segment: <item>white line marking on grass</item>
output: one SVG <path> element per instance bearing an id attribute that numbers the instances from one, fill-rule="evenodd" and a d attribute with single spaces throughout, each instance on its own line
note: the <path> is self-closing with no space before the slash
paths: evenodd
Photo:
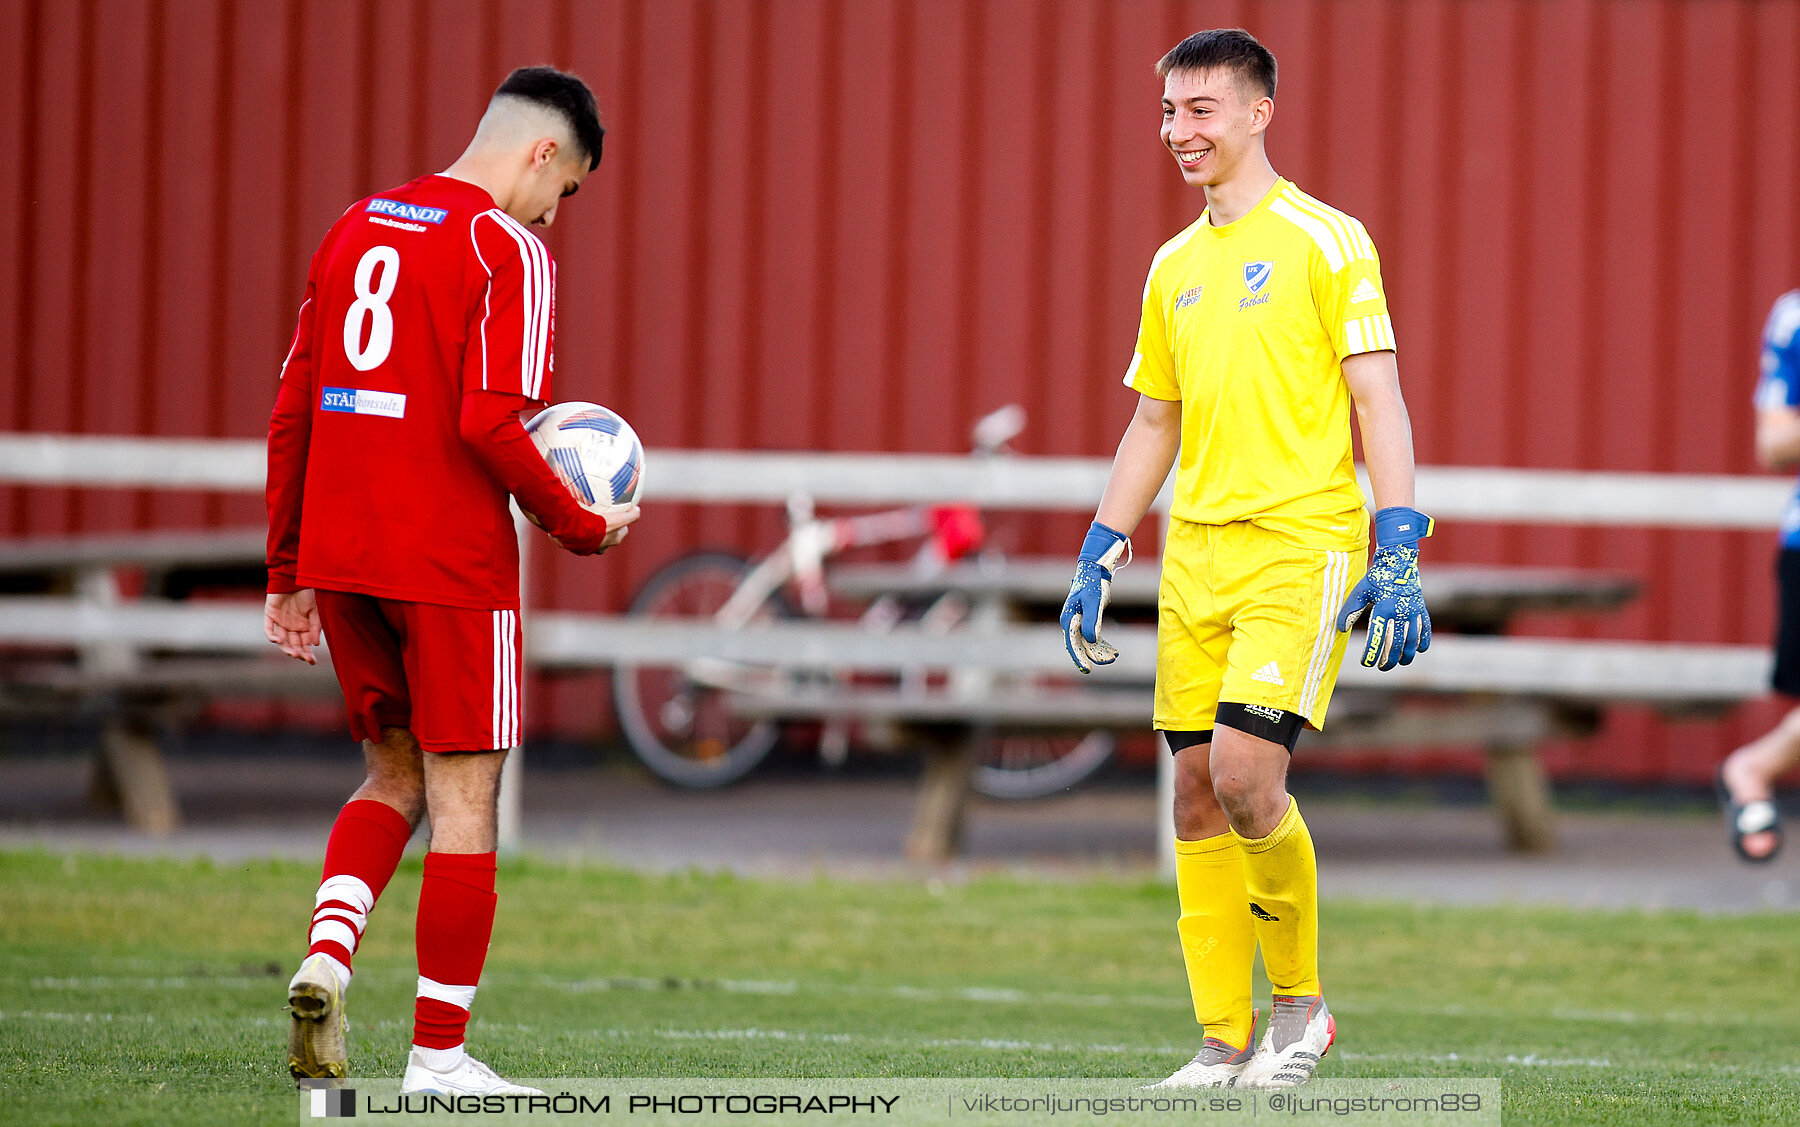
<path id="1" fill-rule="evenodd" d="M 538 986 L 575 993 L 621 991 L 657 992 L 690 990 L 762 995 L 793 995 L 802 992 L 820 994 L 892 997 L 925 1002 L 951 1001 L 1009 1005 L 1063 1005 L 1114 1008 L 1124 1005 L 1160 1009 L 1187 1009 L 1191 1002 L 1184 996 L 1077 994 L 1058 992 L 1034 992 L 1013 988 L 979 986 L 942 988 L 901 985 L 880 987 L 788 980 L 720 980 L 674 977 L 622 976 L 576 979 L 540 975 L 527 979 Z M 490 975 L 484 981 L 491 983 L 508 981 L 508 975 Z"/>
<path id="2" fill-rule="evenodd" d="M 1576 1067 L 1607 1068 L 1619 1067 L 1606 1058 L 1550 1058 L 1531 1053 L 1525 1055 L 1483 1056 L 1454 1053 L 1442 1054 L 1398 1053 L 1360 1053 L 1352 1051 L 1338 1051 L 1337 1059 L 1361 1061 L 1392 1061 L 1494 1065 L 1503 1064 L 1553 1068 L 1572 1068 Z"/>
<path id="3" fill-rule="evenodd" d="M 1187 1050 L 1171 1046 L 1134 1046 L 1118 1044 L 1062 1044 L 995 1038 L 915 1038 L 803 1031 L 755 1027 L 710 1029 L 615 1029 L 563 1030 L 564 1034 L 584 1034 L 616 1040 L 636 1040 L 650 1038 L 681 1041 L 770 1041 L 917 1048 L 971 1048 L 1004 1052 L 1028 1051 L 1070 1053 L 1148 1054 L 1179 1053 Z M 474 1018 L 472 1024 L 495 1030 L 521 1028 Z"/>
<path id="4" fill-rule="evenodd" d="M 664 1029 L 644 1031 L 654 1036 L 679 1040 L 768 1040 L 801 1042 L 850 1043 L 856 1039 L 852 1035 L 840 1034 L 810 1033 L 777 1029 L 749 1028 L 745 1029 L 687 1030 Z"/>
<path id="5" fill-rule="evenodd" d="M 898 1048 L 978 1048 L 995 1051 L 1083 1052 L 1148 1055 L 1187 1055 L 1192 1046 L 1099 1044 L 1072 1045 L 985 1039 L 909 1038 L 764 1029 L 726 1029 L 706 1030 L 615 1028 L 600 1029 L 560 1029 L 556 1036 L 601 1038 L 611 1040 L 745 1041 L 764 1040 L 798 1043 L 812 1042 Z M 1536 1054 L 1491 1056 L 1465 1054 L 1369 1053 L 1335 1049 L 1330 1058 L 1340 1061 L 1451 1064 L 1488 1066 L 1505 1065 L 1558 1069 L 1588 1068 L 1609 1069 L 1624 1067 L 1604 1058 L 1553 1058 Z M 1684 1066 L 1690 1071 L 1752 1074 L 1800 1074 L 1800 1066 L 1763 1066 L 1702 1062 Z M 537 1026 L 488 1021 L 476 1016 L 470 1025 L 484 1031 L 537 1034 Z M 364 1023 L 365 1029 L 383 1031 L 412 1030 L 411 1020 L 380 1019 Z M 268 1024 L 267 1019 L 257 1019 L 257 1024 Z"/>
<path id="6" fill-rule="evenodd" d="M 87 1023 L 136 1022 L 167 1024 L 178 1021 L 194 1024 L 221 1024 L 267 1026 L 276 1024 L 276 1019 L 258 1016 L 187 1016 L 175 1017 L 165 1015 L 100 1012 L 96 1013 L 72 1013 L 48 1011 L 0 1011 L 0 1020 L 26 1020 Z M 287 1025 L 288 1019 L 282 1019 L 280 1024 Z"/>
<path id="7" fill-rule="evenodd" d="M 1191 1004 L 1184 992 L 1172 991 L 1167 995 L 1126 995 L 1037 992 L 1005 987 L 927 987 L 911 985 L 871 986 L 791 980 L 722 980 L 621 976 L 572 980 L 537 975 L 531 981 L 542 987 L 573 992 L 621 990 L 716 990 L 726 993 L 792 996 L 801 993 L 825 995 L 896 998 L 925 1003 L 961 1002 L 988 1005 L 1060 1005 L 1116 1009 L 1125 1007 L 1185 1011 Z M 1529 1015 L 1496 1006 L 1360 1004 L 1348 1001 L 1334 1001 L 1334 1010 L 1341 1014 L 1396 1014 L 1498 1020 L 1552 1019 L 1562 1021 L 1628 1025 L 1650 1023 L 1694 1025 L 1740 1024 L 1744 1019 L 1741 1013 L 1640 1012 L 1627 1010 L 1593 1010 L 1559 1007 Z M 1760 1021 L 1782 1025 L 1800 1024 L 1788 1015 L 1764 1015 Z"/>
<path id="8" fill-rule="evenodd" d="M 567 980 L 541 974 L 534 979 L 538 985 L 576 993 L 623 991 L 656 992 L 690 990 L 716 990 L 728 993 L 771 995 L 786 995 L 796 993 L 801 987 L 793 981 L 729 980 L 695 979 L 678 977 L 616 976 Z M 506 976 L 492 976 L 503 981 Z"/>
<path id="9" fill-rule="evenodd" d="M 102 976 L 80 977 L 40 977 L 29 980 L 31 988 L 53 990 L 94 990 L 127 987 L 138 989 L 167 989 L 171 990 L 220 986 L 266 988 L 278 988 L 277 979 L 267 976 L 216 976 L 196 977 L 172 976 L 157 978 L 126 978 Z"/>
<path id="10" fill-rule="evenodd" d="M 30 1020 L 92 1023 L 97 1022 L 134 1021 L 151 1021 L 151 1015 L 102 1013 L 71 1013 L 24 1011 L 0 1012 L 0 1020 Z"/>
<path id="11" fill-rule="evenodd" d="M 649 1036 L 675 1040 L 770 1040 L 800 1042 L 814 1041 L 838 1044 L 878 1045 L 911 1048 L 971 1048 L 1004 1052 L 1032 1051 L 1036 1052 L 1130 1054 L 1178 1054 L 1188 1051 L 1183 1047 L 1112 1044 L 1065 1044 L 993 1038 L 912 1038 L 888 1036 L 869 1037 L 850 1034 L 823 1034 L 775 1029 L 750 1028 L 746 1029 L 684 1030 L 673 1029 L 635 1030 L 608 1029 L 605 1036 L 628 1039 Z M 1464 1054 L 1369 1054 L 1339 1051 L 1338 1058 L 1345 1060 L 1485 1064 L 1503 1064 L 1551 1068 L 1613 1068 L 1617 1066 L 1605 1058 L 1558 1058 L 1536 1055 L 1472 1056 Z"/>
<path id="12" fill-rule="evenodd" d="M 1593 1010 L 1559 1007 L 1533 1014 L 1495 1006 L 1363 1004 L 1334 999 L 1332 1012 L 1344 1014 L 1390 1014 L 1494 1020 L 1541 1020 L 1545 1018 L 1562 1021 L 1608 1024 L 1668 1023 L 1672 1024 L 1739 1025 L 1747 1019 L 1741 1011 L 1732 1013 L 1640 1012 L 1624 1010 Z M 1790 1015 L 1761 1014 L 1754 1019 L 1764 1025 L 1800 1025 L 1800 1020 Z"/>

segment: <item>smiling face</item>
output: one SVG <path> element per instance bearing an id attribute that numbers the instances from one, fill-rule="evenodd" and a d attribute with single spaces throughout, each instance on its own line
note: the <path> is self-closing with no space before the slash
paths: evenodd
<path id="1" fill-rule="evenodd" d="M 1193 187 L 1214 187 L 1230 182 L 1261 149 L 1262 135 L 1273 114 L 1273 102 L 1257 86 L 1233 68 L 1217 67 L 1205 70 L 1175 70 L 1166 75 L 1162 106 L 1162 141 L 1174 155 L 1185 181 Z"/>

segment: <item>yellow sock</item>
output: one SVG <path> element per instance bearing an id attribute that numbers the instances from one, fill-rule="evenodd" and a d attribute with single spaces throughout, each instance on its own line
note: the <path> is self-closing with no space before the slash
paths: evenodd
<path id="1" fill-rule="evenodd" d="M 1180 909 L 1178 930 L 1197 1021 L 1205 1027 L 1205 1036 L 1219 1038 L 1236 1047 L 1248 1046 L 1253 1024 L 1251 980 L 1256 938 L 1247 906 L 1244 864 L 1237 839 L 1229 833 L 1195 841 L 1176 840 L 1176 872 Z"/>
<path id="2" fill-rule="evenodd" d="M 1310 995 L 1321 993 L 1318 970 L 1317 873 L 1314 845 L 1295 801 L 1290 797 L 1289 809 L 1274 830 L 1266 837 L 1254 840 L 1232 832 L 1242 849 L 1246 890 L 1266 972 L 1275 994 Z"/>

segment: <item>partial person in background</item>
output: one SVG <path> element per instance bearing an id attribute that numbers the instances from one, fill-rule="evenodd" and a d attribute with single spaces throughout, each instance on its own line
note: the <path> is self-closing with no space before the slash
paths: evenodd
<path id="1" fill-rule="evenodd" d="M 546 227 L 600 159 L 602 132 L 592 94 L 580 79 L 545 66 L 515 70 L 495 92 L 466 152 L 443 173 L 423 176 L 351 206 L 331 228 L 313 258 L 269 430 L 266 636 L 293 657 L 311 663 L 323 629 L 368 777 L 337 817 L 328 841 L 303 963 L 290 984 L 289 1069 L 297 1079 L 347 1076 L 344 997 L 364 927 L 421 816 L 432 826 L 418 905 L 415 1029 L 401 1088 L 473 1095 L 542 1093 L 506 1082 L 464 1050 L 464 1036 L 495 918 L 496 806 L 502 763 L 522 732 L 519 563 L 509 494 L 567 550 L 588 555 L 616 544 L 639 514 L 635 505 L 584 511 L 542 458 L 519 418 L 546 405 L 553 366 L 554 262 L 530 227 Z"/>
<path id="2" fill-rule="evenodd" d="M 1775 780 L 1800 762 L 1800 708 L 1792 708 L 1772 731 L 1733 752 L 1720 766 L 1716 781 L 1733 848 L 1746 862 L 1768 862 L 1778 853 L 1784 841 L 1774 794 Z M 1770 470 L 1791 470 L 1800 466 L 1800 289 L 1784 293 L 1773 305 L 1763 334 L 1760 377 L 1755 396 L 1756 420 L 1755 443 L 1757 461 Z M 1800 699 L 1800 492 L 1799 488 L 1785 511 L 1780 530 L 1777 569 L 1779 611 L 1775 642 L 1776 654 L 1772 686 L 1778 694 Z"/>
<path id="3" fill-rule="evenodd" d="M 1263 143 L 1275 108 L 1276 63 L 1269 51 L 1245 31 L 1230 28 L 1191 35 L 1162 58 L 1162 138 L 1186 183 L 1205 192 L 1203 214 L 1154 256 L 1144 291 L 1137 348 L 1123 382 L 1139 396 L 1082 550 L 1061 619 L 1069 654 L 1083 674 L 1119 656 L 1099 635 L 1113 570 L 1127 554 L 1131 534 L 1174 466 L 1173 507 L 1162 561 L 1153 724 L 1174 754 L 1178 935 L 1204 1043 L 1195 1058 L 1161 1083 L 1166 1087 L 1289 1087 L 1308 1081 L 1337 1032 L 1320 984 L 1316 859 L 1311 836 L 1286 783 L 1290 756 L 1304 728 L 1322 729 L 1352 622 L 1370 612 L 1363 664 L 1386 670 L 1412 661 L 1431 641 L 1418 577 L 1418 548 L 1433 522 L 1414 508 L 1414 452 L 1378 256 L 1363 224 L 1278 176 Z M 1252 970 L 1258 946 L 1274 993 L 1263 1041 L 1253 1046 Z M 1351 414 L 1356 415 L 1376 500 L 1373 560 L 1366 566 L 1371 527 L 1352 457 Z"/>

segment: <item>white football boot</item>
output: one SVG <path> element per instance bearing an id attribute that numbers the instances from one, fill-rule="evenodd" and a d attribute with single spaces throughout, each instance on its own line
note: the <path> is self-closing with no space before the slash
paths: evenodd
<path id="1" fill-rule="evenodd" d="M 500 1077 L 488 1066 L 465 1053 L 458 1063 L 440 1071 L 425 1064 L 415 1050 L 410 1055 L 401 1086 L 402 1093 L 438 1093 L 450 1095 L 502 1095 L 535 1096 L 546 1094 L 540 1090 L 512 1083 Z"/>
<path id="2" fill-rule="evenodd" d="M 1263 1089 L 1289 1088 L 1303 1084 L 1311 1078 L 1320 1060 L 1335 1040 L 1335 1022 L 1320 995 L 1292 996 L 1276 995 L 1273 999 L 1271 1017 L 1260 1047 L 1238 1081 L 1238 1086 Z"/>
<path id="3" fill-rule="evenodd" d="M 288 1056 L 290 1072 L 296 1080 L 342 1078 L 348 1074 L 343 989 L 329 958 L 321 953 L 306 958 L 289 985 L 289 1009 L 292 1015 Z"/>
<path id="4" fill-rule="evenodd" d="M 1217 1037 L 1206 1037 L 1200 1050 L 1190 1062 L 1162 1081 L 1148 1087 L 1156 1089 L 1218 1088 L 1239 1086 L 1240 1078 L 1255 1055 L 1253 1050 L 1255 1015 L 1253 1010 L 1250 1035 L 1241 1049 Z"/>

